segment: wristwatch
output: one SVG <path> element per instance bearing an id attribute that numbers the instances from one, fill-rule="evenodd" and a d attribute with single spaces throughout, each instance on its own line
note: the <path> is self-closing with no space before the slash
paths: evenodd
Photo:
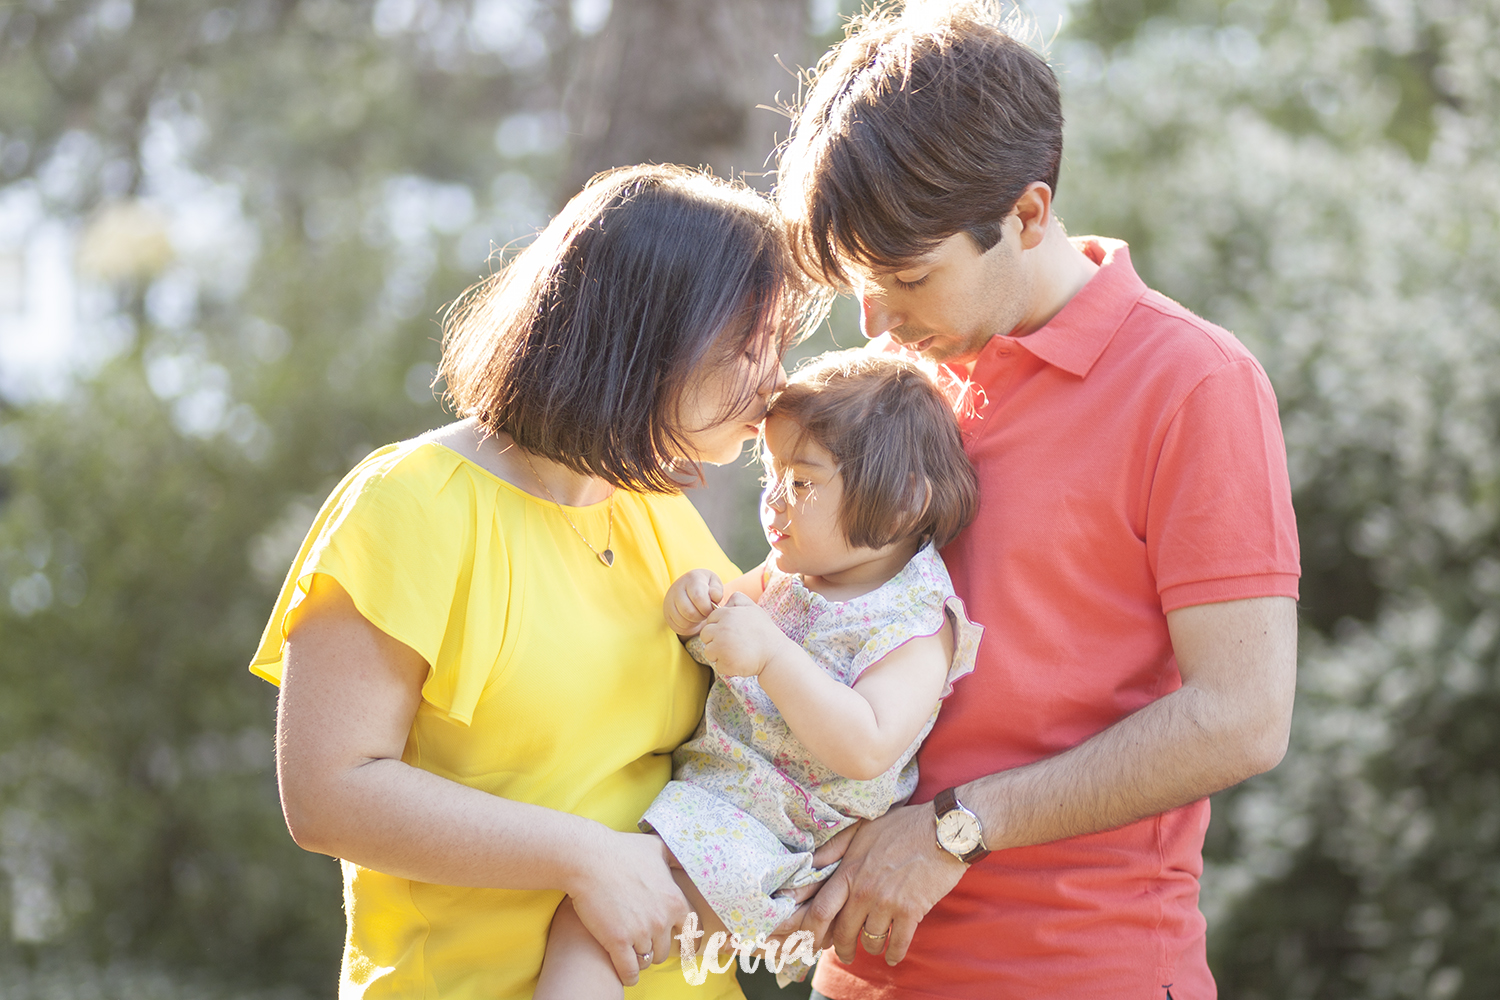
<path id="1" fill-rule="evenodd" d="M 955 788 L 948 788 L 939 793 L 934 799 L 937 845 L 966 864 L 973 864 L 991 853 L 984 843 L 982 826 L 978 816 L 958 801 Z"/>

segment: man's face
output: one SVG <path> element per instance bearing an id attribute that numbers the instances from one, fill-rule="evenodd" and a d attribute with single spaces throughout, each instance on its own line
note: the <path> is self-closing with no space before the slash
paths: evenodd
<path id="1" fill-rule="evenodd" d="M 983 253 L 967 233 L 958 233 L 946 239 L 932 251 L 891 272 L 872 273 L 861 269 L 854 269 L 854 290 L 862 302 L 861 331 L 871 340 L 887 332 L 899 343 L 933 361 L 961 364 L 973 361 L 992 336 L 1026 333 L 1025 321 L 1031 311 L 1032 283 L 1022 263 L 1017 232 L 1019 225 L 1013 215 L 1005 226 L 1003 239 Z"/>

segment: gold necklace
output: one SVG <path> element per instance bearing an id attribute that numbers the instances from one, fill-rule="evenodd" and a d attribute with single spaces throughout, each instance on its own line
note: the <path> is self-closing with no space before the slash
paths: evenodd
<path id="1" fill-rule="evenodd" d="M 519 449 L 534 477 L 548 498 L 555 505 L 570 527 L 585 545 L 600 561 L 607 568 L 612 567 L 615 555 L 610 547 L 612 540 L 613 508 L 615 490 L 610 493 L 608 512 L 608 530 L 606 546 L 602 551 L 595 549 L 571 519 L 541 478 L 525 449 Z"/>

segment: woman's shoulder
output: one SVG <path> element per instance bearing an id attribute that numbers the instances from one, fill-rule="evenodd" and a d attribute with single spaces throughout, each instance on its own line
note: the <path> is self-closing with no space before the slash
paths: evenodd
<path id="1" fill-rule="evenodd" d="M 695 528 L 703 523 L 702 516 L 689 498 L 682 493 L 664 494 L 635 493 L 623 490 L 619 492 L 620 502 L 635 506 L 645 511 L 654 519 L 674 528 L 680 527 L 685 524 Z"/>
<path id="2" fill-rule="evenodd" d="M 349 492 L 351 488 L 359 494 L 374 492 L 405 492 L 426 498 L 439 494 L 464 462 L 463 457 L 437 443 L 420 437 L 386 445 L 373 451 L 358 463 L 345 477 L 342 491 Z"/>
<path id="3" fill-rule="evenodd" d="M 684 494 L 650 494 L 621 491 L 615 495 L 620 506 L 616 516 L 636 523 L 643 538 L 650 537 L 661 551 L 672 579 L 692 569 L 705 568 L 712 570 L 726 580 L 740 576 L 740 571 L 726 555 L 695 506 Z"/>
<path id="4" fill-rule="evenodd" d="M 423 436 L 383 446 L 363 458 L 345 477 L 329 499 L 338 523 L 351 516 L 363 522 L 374 522 L 394 533 L 408 528 L 430 534 L 435 526 L 458 526 L 471 522 L 477 506 L 494 506 L 505 492 L 500 481 L 452 450 Z"/>

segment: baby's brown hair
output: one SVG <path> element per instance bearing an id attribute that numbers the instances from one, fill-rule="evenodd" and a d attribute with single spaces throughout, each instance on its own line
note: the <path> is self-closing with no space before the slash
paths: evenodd
<path id="1" fill-rule="evenodd" d="M 798 369 L 782 392 L 771 403 L 769 414 L 787 418 L 834 456 L 843 483 L 843 499 L 837 520 L 849 544 L 877 549 L 916 534 L 942 547 L 974 519 L 978 506 L 977 478 L 964 452 L 956 419 L 933 379 L 920 365 L 893 355 L 853 350 L 826 353 Z"/>

